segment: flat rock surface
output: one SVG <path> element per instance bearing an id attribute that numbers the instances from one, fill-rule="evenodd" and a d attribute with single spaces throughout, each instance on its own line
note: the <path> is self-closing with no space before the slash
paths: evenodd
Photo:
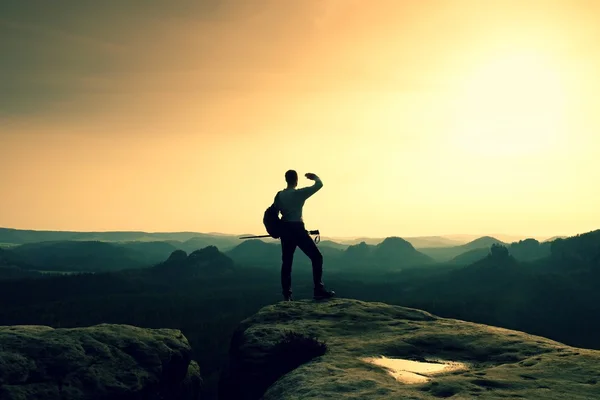
<path id="1" fill-rule="evenodd" d="M 147 329 L 126 325 L 103 324 L 89 327 L 64 329 L 55 329 L 45 326 L 0 326 L 0 399 L 31 400 L 109 399 L 113 400 L 128 399 L 197 399 L 201 383 L 199 367 L 191 358 L 192 350 L 187 340 L 179 330 L 167 329 Z"/>
<path id="2" fill-rule="evenodd" d="M 345 299 L 337 299 L 323 302 L 305 301 L 283 302 L 263 308 L 254 316 L 242 322 L 232 339 L 229 368 L 224 373 L 221 384 L 221 398 L 279 400 L 290 399 L 508 399 L 600 399 L 600 351 L 573 348 L 545 338 L 496 327 L 437 317 L 423 311 L 396 306 Z M 467 364 L 469 368 L 432 375 L 419 384 L 402 383 L 395 379 L 388 369 L 366 362 L 365 358 L 382 356 L 417 361 L 442 360 Z M 274 365 L 283 358 L 271 356 L 288 331 L 326 341 L 327 352 L 291 369 Z M 280 373 L 266 376 L 265 371 L 277 371 L 279 367 Z M 289 351 L 289 357 L 296 357 Z"/>

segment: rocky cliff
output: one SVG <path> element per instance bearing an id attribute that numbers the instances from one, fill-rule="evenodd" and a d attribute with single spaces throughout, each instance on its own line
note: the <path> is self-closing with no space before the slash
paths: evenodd
<path id="1" fill-rule="evenodd" d="M 201 385 L 199 367 L 191 358 L 192 350 L 187 340 L 180 331 L 171 329 L 146 329 L 125 325 L 102 324 L 90 327 L 66 329 L 55 329 L 45 326 L 0 326 L 0 400 L 31 400 L 39 399 L 50 400 L 104 400 L 138 399 L 157 400 L 184 400 L 198 399 Z"/>
<path id="2" fill-rule="evenodd" d="M 600 351 L 573 348 L 547 339 L 519 332 L 439 317 L 415 309 L 343 299 L 322 302 L 304 301 L 281 303 L 265 307 L 252 317 L 242 322 L 232 338 L 229 365 L 221 378 L 220 399 L 255 399 L 274 400 L 297 399 L 451 399 L 600 399 Z"/>

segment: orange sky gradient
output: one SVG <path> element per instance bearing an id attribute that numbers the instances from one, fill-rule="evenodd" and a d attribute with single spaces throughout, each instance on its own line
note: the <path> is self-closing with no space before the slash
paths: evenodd
<path id="1" fill-rule="evenodd" d="M 600 3 L 592 1 L 440 1 L 361 0 L 143 2 L 65 3 L 65 9 L 42 2 L 0 6 L 0 50 L 7 56 L 0 64 L 0 227 L 87 231 L 120 230 L 263 233 L 262 214 L 284 182 L 286 169 L 318 173 L 325 185 L 305 206 L 307 229 L 319 229 L 325 236 L 403 236 L 502 233 L 536 237 L 575 234 L 600 228 L 600 97 Z M 300 186 L 312 183 L 301 177 Z"/>

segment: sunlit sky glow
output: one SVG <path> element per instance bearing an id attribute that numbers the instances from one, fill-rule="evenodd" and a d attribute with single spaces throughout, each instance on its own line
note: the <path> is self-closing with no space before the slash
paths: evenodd
<path id="1" fill-rule="evenodd" d="M 0 226 L 26 229 L 262 232 L 262 214 L 284 182 L 283 175 L 288 168 L 320 175 L 325 187 L 305 207 L 306 226 L 330 236 L 409 236 L 463 233 L 500 233 L 533 236 L 569 235 L 600 228 L 600 96 L 600 3 L 593 1 L 329 0 L 79 1 L 38 1 L 0 2 Z"/>

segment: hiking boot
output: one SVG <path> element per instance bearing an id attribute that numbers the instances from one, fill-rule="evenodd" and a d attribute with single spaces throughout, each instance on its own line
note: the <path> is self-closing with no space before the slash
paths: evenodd
<path id="1" fill-rule="evenodd" d="M 282 301 L 287 302 L 293 301 L 293 299 L 292 295 L 285 295 L 284 298 L 285 299 Z"/>
<path id="2" fill-rule="evenodd" d="M 318 300 L 328 299 L 333 297 L 335 296 L 335 292 L 333 291 L 329 291 L 323 288 L 319 288 L 321 289 L 315 289 L 313 299 Z"/>

